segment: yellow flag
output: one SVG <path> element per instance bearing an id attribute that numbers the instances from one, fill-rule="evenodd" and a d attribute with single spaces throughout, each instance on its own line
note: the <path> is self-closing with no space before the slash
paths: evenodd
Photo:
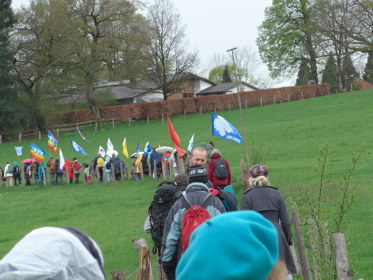
<path id="1" fill-rule="evenodd" d="M 123 145 L 122 143 L 123 148 L 123 152 L 124 156 L 127 156 L 125 157 L 129 158 L 129 156 L 127 147 L 126 136 L 123 141 Z"/>

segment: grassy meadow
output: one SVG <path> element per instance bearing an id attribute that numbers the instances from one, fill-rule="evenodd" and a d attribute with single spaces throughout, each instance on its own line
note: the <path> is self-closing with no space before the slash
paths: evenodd
<path id="1" fill-rule="evenodd" d="M 327 183 L 323 200 L 323 215 L 331 225 L 336 214 L 343 177 L 351 166 L 353 153 L 365 146 L 364 159 L 353 174 L 351 186 L 354 202 L 344 221 L 343 231 L 346 236 L 350 265 L 354 272 L 354 278 L 370 279 L 373 275 L 372 261 L 373 241 L 373 179 L 371 170 L 373 159 L 372 151 L 373 135 L 373 90 L 347 93 L 291 102 L 243 109 L 244 121 L 250 159 L 254 153 L 268 154 L 265 164 L 269 167 L 269 176 L 272 184 L 278 187 L 286 199 L 289 210 L 295 200 L 298 204 L 303 215 L 308 216 L 308 198 L 305 194 L 306 190 L 316 195 L 319 176 L 315 171 L 321 148 L 327 143 L 333 148 L 328 160 L 325 179 Z M 132 239 L 145 237 L 150 248 L 152 243 L 149 235 L 144 233 L 142 226 L 155 189 L 161 180 L 147 178 L 141 182 L 129 181 L 85 185 L 43 186 L 0 188 L 0 211 L 1 215 L 0 238 L 0 258 L 6 254 L 18 240 L 34 228 L 45 226 L 67 226 L 76 227 L 96 240 L 103 252 L 105 260 L 105 270 L 109 279 L 110 271 L 121 269 L 125 271 L 127 276 L 137 269 L 138 257 L 132 245 Z M 92 141 L 85 143 L 76 132 L 58 137 L 59 145 L 63 152 L 65 159 L 75 157 L 81 162 L 88 162 L 96 155 L 100 145 L 105 148 L 108 136 L 127 165 L 131 162 L 121 154 L 123 137 L 127 138 L 129 152 L 134 153 L 139 138 L 142 150 L 146 141 L 150 141 L 152 146 L 165 145 L 172 145 L 167 129 L 167 123 L 159 119 L 128 124 L 105 125 L 94 132 L 94 126 L 81 129 L 84 136 Z M 245 150 L 243 145 L 211 136 L 211 113 L 172 117 L 171 121 L 181 140 L 181 145 L 185 150 L 191 137 L 195 133 L 194 146 L 213 140 L 216 146 L 231 165 L 233 183 L 240 200 L 240 160 L 245 160 Z M 6 161 L 19 161 L 29 157 L 29 140 L 21 143 L 4 143 L 0 145 L 1 166 L 5 166 Z M 217 112 L 242 132 L 239 110 Z M 70 139 L 76 141 L 89 155 L 75 154 L 71 148 Z M 35 139 L 34 143 L 48 152 L 46 136 L 40 141 Z M 13 146 L 23 146 L 23 156 L 17 157 Z"/>

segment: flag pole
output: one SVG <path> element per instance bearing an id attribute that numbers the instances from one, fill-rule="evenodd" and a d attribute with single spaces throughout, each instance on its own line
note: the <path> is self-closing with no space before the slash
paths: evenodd
<path id="1" fill-rule="evenodd" d="M 242 128 L 245 151 L 246 159 L 248 165 L 249 167 L 249 158 L 248 147 L 245 129 L 244 120 L 241 103 L 240 92 L 239 87 L 237 82 L 237 96 L 240 113 L 241 124 L 241 128 Z M 235 60 L 234 51 L 238 48 L 236 47 L 228 50 L 226 51 L 232 53 L 232 58 L 234 67 L 235 75 L 236 73 L 236 78 L 238 78 L 237 73 L 237 66 Z"/>

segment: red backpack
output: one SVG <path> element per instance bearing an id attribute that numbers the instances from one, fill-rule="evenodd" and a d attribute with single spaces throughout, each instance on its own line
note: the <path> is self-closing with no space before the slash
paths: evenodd
<path id="1" fill-rule="evenodd" d="M 201 205 L 191 205 L 184 193 L 181 198 L 187 210 L 184 214 L 182 220 L 180 243 L 181 252 L 182 250 L 183 254 L 187 249 L 189 245 L 189 241 L 192 233 L 198 227 L 211 217 L 207 210 L 205 209 L 213 197 L 211 194 L 208 194 Z"/>

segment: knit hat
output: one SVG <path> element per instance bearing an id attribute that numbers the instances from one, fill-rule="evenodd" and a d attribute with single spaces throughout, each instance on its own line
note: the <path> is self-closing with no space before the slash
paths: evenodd
<path id="1" fill-rule="evenodd" d="M 276 229 L 271 222 L 266 219 L 260 214 L 256 212 L 247 210 L 245 211 L 238 211 L 221 214 L 205 222 L 195 230 L 191 237 L 189 246 L 179 262 L 176 271 L 176 279 L 181 280 L 197 279 L 206 280 L 212 279 L 227 280 L 262 280 L 266 279 L 277 262 L 279 249 L 278 244 L 278 234 Z"/>
<path id="2" fill-rule="evenodd" d="M 207 183 L 208 179 L 208 176 L 205 168 L 201 166 L 192 166 L 187 169 L 188 174 L 189 178 L 189 183 L 197 182 L 206 183 Z"/>
<path id="3" fill-rule="evenodd" d="M 254 165 L 249 171 L 251 177 L 255 178 L 260 176 L 264 176 L 267 177 L 269 172 L 267 167 L 266 166 L 257 164 L 258 165 Z"/>

